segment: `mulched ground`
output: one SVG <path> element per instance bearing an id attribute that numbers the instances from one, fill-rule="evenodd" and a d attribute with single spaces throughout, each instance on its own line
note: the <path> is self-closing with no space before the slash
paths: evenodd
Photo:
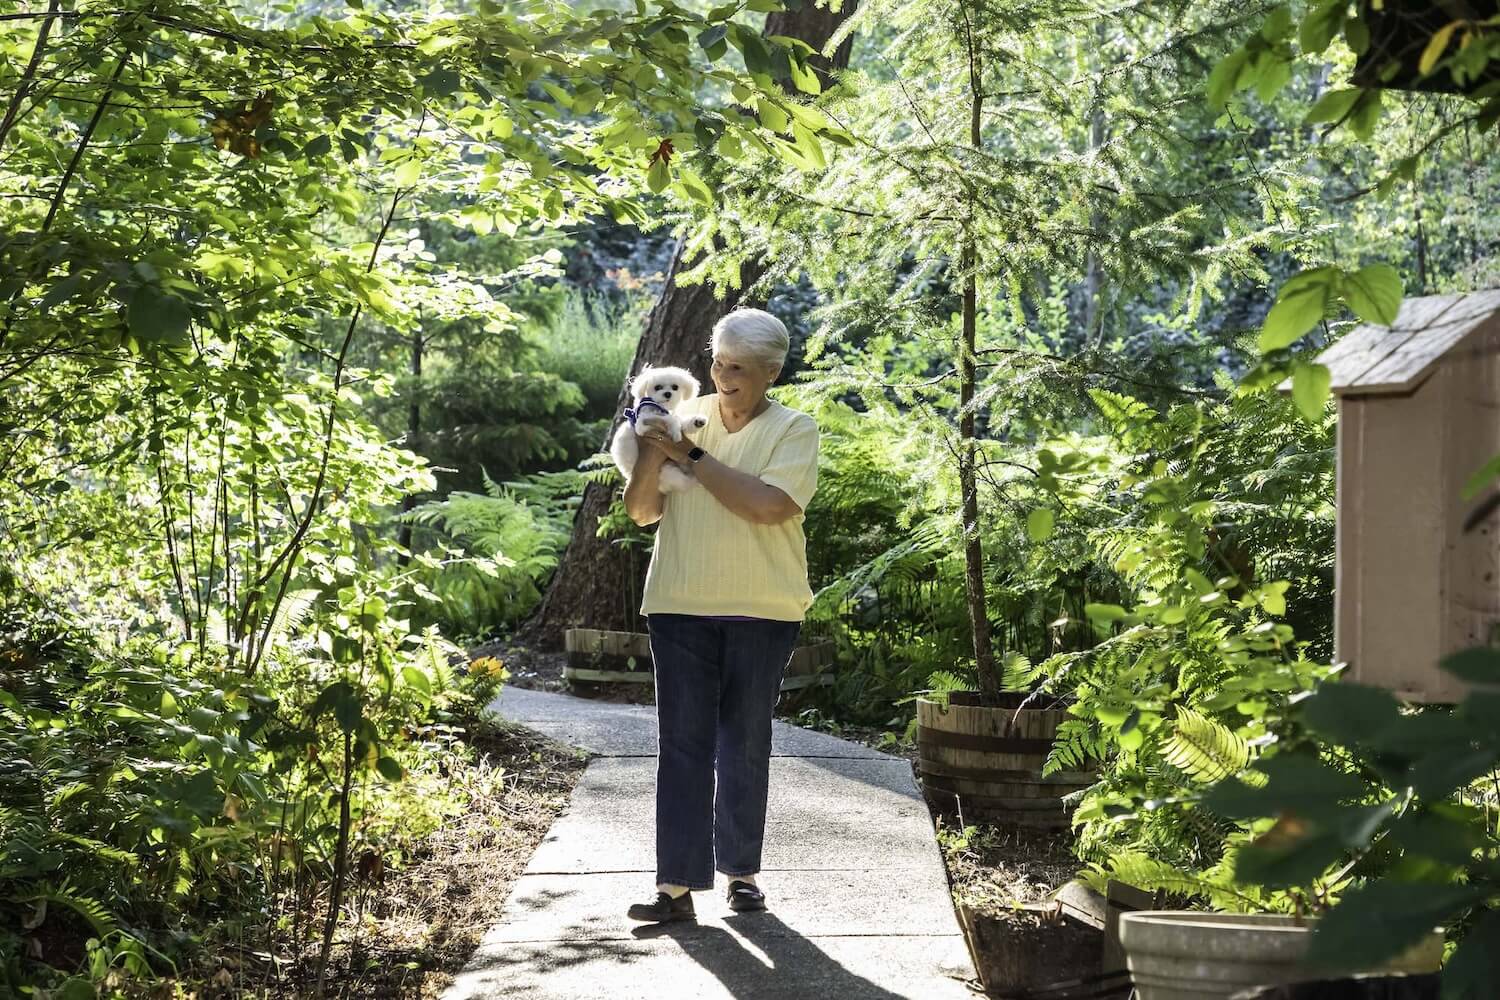
<path id="1" fill-rule="evenodd" d="M 399 873 L 387 873 L 372 893 L 358 934 L 358 949 L 338 948 L 340 969 L 329 980 L 339 985 L 334 997 L 429 999 L 438 997 L 474 953 L 487 929 L 498 921 L 504 902 L 544 835 L 565 808 L 587 762 L 587 755 L 522 727 L 503 723 L 475 727 L 468 738 L 481 758 L 467 773 L 454 774 L 454 780 L 468 785 L 476 796 L 476 808 L 449 823 L 427 840 L 423 857 Z"/>

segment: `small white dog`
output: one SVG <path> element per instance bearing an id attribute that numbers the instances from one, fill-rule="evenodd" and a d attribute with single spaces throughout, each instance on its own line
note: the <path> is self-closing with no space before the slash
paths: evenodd
<path id="1" fill-rule="evenodd" d="M 657 428 L 664 428 L 676 442 L 682 440 L 683 424 L 674 411 L 680 404 L 697 396 L 701 385 L 687 370 L 677 367 L 648 366 L 629 384 L 635 407 L 626 409 L 627 421 L 619 426 L 611 442 L 610 453 L 622 475 L 629 481 L 639 456 L 641 445 L 636 432 Z M 699 484 L 692 472 L 670 461 L 661 467 L 659 488 L 662 493 L 682 492 Z M 689 428 L 700 429 L 708 424 L 707 417 L 695 416 L 687 421 Z"/>

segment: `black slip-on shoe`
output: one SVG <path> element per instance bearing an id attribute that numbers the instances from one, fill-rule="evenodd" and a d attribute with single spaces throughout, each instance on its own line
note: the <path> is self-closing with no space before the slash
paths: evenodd
<path id="1" fill-rule="evenodd" d="M 668 922 L 697 919 L 690 891 L 674 899 L 667 892 L 658 892 L 655 902 L 631 904 L 627 914 L 633 920 L 653 922 Z"/>
<path id="2" fill-rule="evenodd" d="M 748 911 L 765 910 L 766 906 L 764 893 L 751 883 L 740 880 L 730 880 L 727 892 L 727 898 L 730 908 L 736 911 Z"/>

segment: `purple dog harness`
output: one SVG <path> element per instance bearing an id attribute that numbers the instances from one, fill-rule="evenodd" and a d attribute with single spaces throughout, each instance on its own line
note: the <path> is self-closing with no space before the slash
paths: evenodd
<path id="1" fill-rule="evenodd" d="M 639 404 L 637 408 L 633 409 L 628 407 L 624 409 L 624 414 L 634 430 L 637 417 L 644 415 L 647 406 L 654 408 L 664 415 L 669 415 L 669 411 L 654 400 L 646 397 Z"/>

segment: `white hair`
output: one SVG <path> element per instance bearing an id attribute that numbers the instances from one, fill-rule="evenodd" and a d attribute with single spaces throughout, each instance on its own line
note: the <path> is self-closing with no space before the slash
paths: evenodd
<path id="1" fill-rule="evenodd" d="M 716 356 L 722 349 L 734 356 L 746 357 L 761 364 L 768 369 L 779 369 L 783 367 L 790 347 L 789 333 L 783 323 L 771 313 L 759 309 L 743 307 L 730 312 L 718 321 L 713 328 L 710 343 L 711 352 Z"/>

